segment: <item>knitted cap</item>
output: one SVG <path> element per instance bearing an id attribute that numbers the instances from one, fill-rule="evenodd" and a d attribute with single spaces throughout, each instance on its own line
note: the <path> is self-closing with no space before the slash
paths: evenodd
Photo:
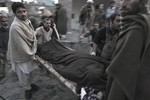
<path id="1" fill-rule="evenodd" d="M 53 16 L 52 12 L 48 10 L 44 10 L 42 14 L 41 19 L 49 18 L 53 17 Z"/>
<path id="2" fill-rule="evenodd" d="M 43 14 L 41 15 L 44 16 L 52 16 L 53 15 L 51 11 L 47 10 L 44 10 Z"/>

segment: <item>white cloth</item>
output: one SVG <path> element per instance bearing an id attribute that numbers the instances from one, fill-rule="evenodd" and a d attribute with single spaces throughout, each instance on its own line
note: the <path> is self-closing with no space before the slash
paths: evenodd
<path id="1" fill-rule="evenodd" d="M 38 67 L 37 63 L 33 61 L 28 61 L 30 62 L 19 63 L 21 62 L 14 62 L 10 63 L 12 64 L 12 68 L 16 73 L 16 67 L 19 67 L 22 72 L 26 74 L 28 74 L 34 70 L 38 68 Z"/>
<path id="2" fill-rule="evenodd" d="M 12 69 L 16 72 L 19 79 L 19 81 L 22 87 L 26 90 L 30 90 L 31 88 L 31 81 L 32 81 L 31 77 L 32 79 L 31 75 L 34 70 L 38 68 L 37 64 L 33 61 L 29 61 L 31 62 L 22 63 L 18 62 L 13 62 L 12 65 Z"/>
<path id="3" fill-rule="evenodd" d="M 80 93 L 81 97 L 81 100 L 82 100 L 85 95 L 87 94 L 84 88 L 81 88 L 81 95 Z"/>

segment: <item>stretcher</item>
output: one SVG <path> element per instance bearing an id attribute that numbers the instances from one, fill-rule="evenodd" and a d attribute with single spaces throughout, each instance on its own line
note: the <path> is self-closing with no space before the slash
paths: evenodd
<path id="1" fill-rule="evenodd" d="M 74 94 L 76 95 L 76 83 L 73 82 L 66 79 L 57 72 L 52 66 L 53 65 L 48 62 L 44 60 L 37 55 L 36 56 L 37 61 L 41 64 L 51 73 L 65 86 Z"/>

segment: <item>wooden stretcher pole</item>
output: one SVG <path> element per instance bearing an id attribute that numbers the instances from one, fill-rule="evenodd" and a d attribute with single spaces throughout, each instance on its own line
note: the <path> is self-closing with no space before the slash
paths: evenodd
<path id="1" fill-rule="evenodd" d="M 37 55 L 36 54 L 36 58 L 38 62 L 42 64 L 42 65 L 46 67 L 47 70 L 48 68 L 48 71 L 52 73 L 60 82 L 64 84 L 67 88 L 73 92 L 73 94 L 77 95 L 76 94 L 76 87 L 75 83 L 72 82 L 66 79 L 59 74 L 52 66 L 53 65 L 48 62 L 44 60 Z"/>

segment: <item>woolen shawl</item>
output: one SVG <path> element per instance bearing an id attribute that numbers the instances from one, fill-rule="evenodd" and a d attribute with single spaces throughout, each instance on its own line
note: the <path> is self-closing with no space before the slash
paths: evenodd
<path id="1" fill-rule="evenodd" d="M 16 17 L 15 17 L 13 22 L 10 28 L 9 36 L 10 38 L 9 37 L 8 50 L 8 59 L 10 59 L 10 61 L 15 62 L 26 62 L 31 60 L 32 59 L 33 59 L 35 52 L 36 54 L 37 46 L 37 41 L 35 35 L 34 30 L 32 26 L 30 21 L 28 19 L 25 21 L 23 21 L 19 19 Z"/>
<path id="2" fill-rule="evenodd" d="M 149 17 L 146 15 L 138 14 L 136 15 L 131 15 L 124 17 L 123 22 L 123 26 L 122 31 L 119 35 L 118 42 L 117 40 L 117 45 L 116 49 L 114 53 L 112 62 L 108 68 L 107 71 L 109 75 L 109 76 L 113 78 L 113 83 L 110 90 L 111 90 L 108 96 L 108 99 L 106 100 L 150 100 L 150 85 L 149 87 L 150 81 L 150 60 L 149 62 L 150 56 L 150 47 L 149 43 L 150 39 L 149 26 Z M 125 97 L 121 96 L 116 96 L 119 94 L 124 94 Z M 117 93 L 117 91 L 115 91 L 120 89 L 121 93 Z M 114 90 L 117 88 L 119 89 Z"/>

